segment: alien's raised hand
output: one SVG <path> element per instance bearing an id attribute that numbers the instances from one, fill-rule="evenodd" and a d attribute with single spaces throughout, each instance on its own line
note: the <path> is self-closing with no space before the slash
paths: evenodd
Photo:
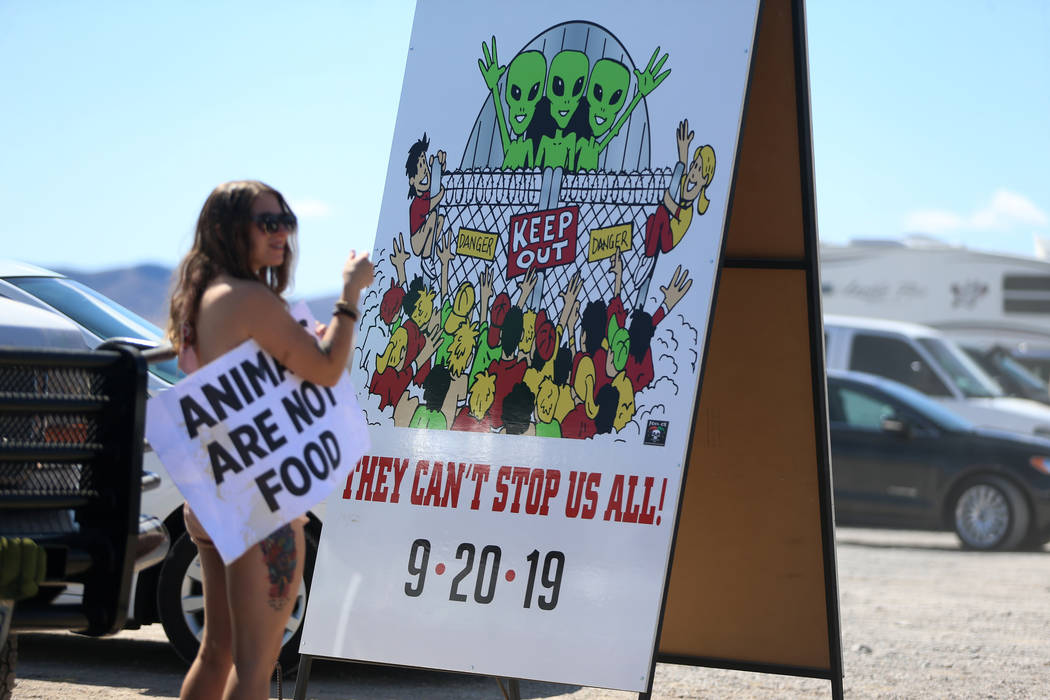
<path id="1" fill-rule="evenodd" d="M 500 79 L 506 70 L 506 66 L 500 66 L 498 61 L 495 37 L 493 35 L 491 54 L 487 45 L 484 41 L 482 45 L 484 58 L 478 60 L 478 65 L 487 86 L 491 91 L 496 91 Z"/>
<path id="2" fill-rule="evenodd" d="M 637 80 L 638 91 L 643 97 L 647 96 L 661 84 L 667 77 L 671 73 L 671 68 L 661 73 L 660 72 L 669 55 L 665 53 L 657 62 L 657 57 L 660 51 L 660 47 L 657 47 L 650 59 L 644 72 L 634 69 Z"/>

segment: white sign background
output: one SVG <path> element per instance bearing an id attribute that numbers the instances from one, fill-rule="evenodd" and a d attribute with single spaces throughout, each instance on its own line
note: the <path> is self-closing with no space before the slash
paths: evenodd
<path id="1" fill-rule="evenodd" d="M 645 445 L 639 432 L 599 435 L 586 441 L 395 427 L 366 388 L 360 394 L 370 425 L 373 447 L 365 456 L 407 460 L 396 503 L 392 502 L 393 470 L 385 479 L 386 501 L 359 499 L 363 472 L 359 463 L 344 490 L 329 497 L 300 651 L 312 655 L 641 691 L 647 688 L 675 518 L 721 244 L 757 13 L 757 2 L 706 3 L 538 2 L 526 5 L 420 2 L 417 7 L 376 242 L 378 296 L 385 291 L 384 265 L 392 243 L 407 226 L 405 153 L 425 131 L 430 139 L 429 154 L 445 149 L 450 170 L 461 161 L 463 145 L 489 92 L 478 70 L 482 42 L 496 36 L 502 66 L 536 35 L 559 23 L 580 20 L 604 26 L 626 47 L 641 70 L 656 47 L 669 56 L 670 77 L 644 101 L 651 130 L 651 163 L 670 166 L 677 160 L 674 130 L 683 117 L 698 134 L 691 148 L 708 142 L 718 151 L 718 171 L 707 192 L 712 204 L 672 253 L 660 258 L 652 285 L 666 284 L 677 264 L 686 264 L 695 283 L 673 316 L 693 333 L 678 335 L 682 346 L 654 352 L 658 374 L 674 380 L 653 383 L 642 419 L 659 418 L 671 422 L 664 446 Z M 525 491 L 520 512 L 494 510 L 497 470 L 503 466 L 558 471 L 560 482 L 546 515 L 525 513 Z M 465 465 L 457 508 L 412 503 L 411 492 L 421 459 L 428 461 L 422 484 L 427 486 L 435 462 Z M 384 346 L 371 344 L 381 323 L 375 294 L 366 299 L 360 364 L 354 366 L 354 386 L 368 387 L 374 357 Z M 598 474 L 597 513 L 590 519 L 565 515 L 572 471 Z M 547 611 L 538 605 L 538 596 L 552 594 L 541 578 L 544 560 L 550 551 L 564 554 L 557 604 Z M 619 475 L 622 479 L 621 513 L 636 507 L 652 515 L 652 524 L 604 519 Z M 481 561 L 485 546 L 499 547 L 500 561 L 493 589 Z M 466 600 L 450 600 L 455 578 L 465 570 L 466 555 L 456 558 L 461 543 L 472 544 L 475 558 L 456 589 Z M 491 476 L 480 487 L 479 508 L 471 509 L 475 486 L 473 464 L 489 464 Z M 421 548 L 412 549 L 417 539 L 429 541 L 429 556 L 419 596 L 405 594 L 420 584 Z M 529 607 L 525 607 L 532 551 L 539 552 Z M 652 479 L 647 501 L 643 498 L 647 476 Z"/>
<path id="2" fill-rule="evenodd" d="M 325 496 L 343 480 L 368 446 L 368 432 L 349 377 L 345 372 L 334 388 L 304 388 L 305 383 L 288 370 L 276 385 L 263 378 L 257 382 L 265 394 L 254 394 L 255 384 L 241 374 L 242 382 L 229 380 L 232 387 L 244 386 L 253 398 L 247 403 L 243 390 L 234 392 L 243 409 L 237 411 L 224 404 L 227 417 L 213 426 L 199 425 L 196 437 L 190 438 L 180 401 L 188 396 L 214 418 L 216 414 L 201 389 L 244 363 L 258 366 L 260 354 L 264 356 L 275 379 L 279 378 L 274 360 L 250 339 L 148 401 L 146 437 L 225 561 L 230 563 L 263 538 L 324 500 Z M 259 450 L 268 453 L 264 458 L 248 451 L 253 463 L 246 466 L 229 434 L 239 426 L 251 426 Z M 239 470 L 223 469 L 221 485 L 217 483 L 207 445 L 218 442 L 237 463 Z M 299 417 L 300 433 L 283 402 L 299 391 L 312 424 Z M 312 330 L 315 322 L 304 302 L 290 309 L 295 318 Z M 278 506 L 272 510 L 258 481 L 272 469 L 273 473 L 264 481 L 266 490 Z M 270 451 L 261 429 L 270 431 L 270 441 L 284 444 Z M 288 458 L 295 458 L 302 467 L 281 468 Z M 271 415 L 260 422 L 252 420 L 268 409 Z M 310 461 L 323 478 L 306 466 Z M 333 454 L 339 463 L 331 465 Z M 286 483 L 281 473 L 289 475 Z"/>

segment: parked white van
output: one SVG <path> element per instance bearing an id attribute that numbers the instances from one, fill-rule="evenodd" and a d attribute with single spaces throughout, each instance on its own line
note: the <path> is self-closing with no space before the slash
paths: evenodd
<path id="1" fill-rule="evenodd" d="M 907 385 L 944 404 L 979 427 L 1050 436 L 1050 406 L 1027 399 L 1007 397 L 997 383 L 991 378 L 952 340 L 933 328 L 911 323 L 828 314 L 824 316 L 826 364 L 829 369 L 855 370 L 886 377 Z"/>

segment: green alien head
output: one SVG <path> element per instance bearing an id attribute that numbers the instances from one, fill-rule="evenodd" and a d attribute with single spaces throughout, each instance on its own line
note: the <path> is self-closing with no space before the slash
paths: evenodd
<path id="1" fill-rule="evenodd" d="M 599 137 L 609 130 L 617 114 L 625 102 L 630 81 L 630 73 L 624 65 L 616 60 L 604 58 L 596 62 L 591 73 L 587 94 L 590 108 L 589 123 L 594 136 Z"/>
<path id="2" fill-rule="evenodd" d="M 546 95 L 550 101 L 551 115 L 560 129 L 565 129 L 576 110 L 580 99 L 583 95 L 588 73 L 589 63 L 585 53 L 572 50 L 562 50 L 552 59 L 547 81 Z"/>
<path id="3" fill-rule="evenodd" d="M 518 135 L 523 134 L 532 120 L 536 104 L 540 99 L 546 76 L 546 60 L 540 51 L 525 51 L 517 55 L 510 63 L 507 74 L 506 87 L 506 98 L 508 106 L 508 116 L 511 129 Z"/>

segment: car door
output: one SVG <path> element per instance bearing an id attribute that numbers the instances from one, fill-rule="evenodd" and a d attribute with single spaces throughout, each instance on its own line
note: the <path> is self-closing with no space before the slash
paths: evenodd
<path id="1" fill-rule="evenodd" d="M 945 439 L 934 425 L 901 403 L 872 387 L 854 382 L 830 381 L 829 386 L 829 404 L 835 508 L 840 520 L 862 524 L 923 527 L 936 525 L 938 521 L 936 491 L 939 473 L 946 467 Z"/>

